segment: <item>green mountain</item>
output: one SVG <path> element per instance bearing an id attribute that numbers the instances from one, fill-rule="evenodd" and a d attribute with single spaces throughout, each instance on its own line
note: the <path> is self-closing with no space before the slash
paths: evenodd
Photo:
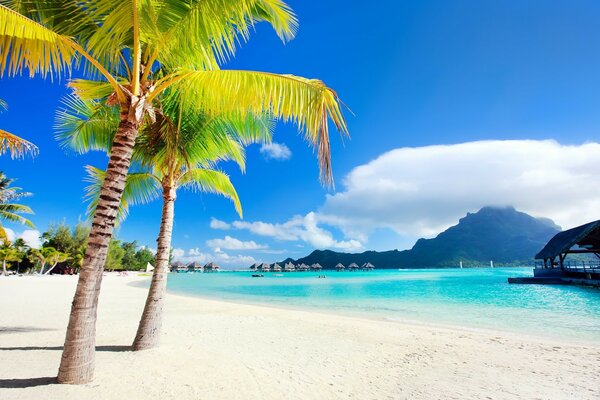
<path id="1" fill-rule="evenodd" d="M 402 251 L 395 250 L 382 252 L 370 251 L 355 254 L 336 252 L 329 250 L 316 250 L 306 257 L 295 260 L 290 259 L 283 261 L 308 264 L 319 263 L 325 268 L 333 268 L 338 262 L 347 265 L 353 262 L 360 265 L 370 261 L 377 269 L 392 268 L 430 268 L 458 266 L 461 261 L 465 267 L 489 265 L 491 259 L 496 266 L 509 265 L 530 264 L 535 254 L 545 245 L 548 240 L 562 229 L 552 221 L 544 218 L 536 218 L 512 208 L 485 207 L 475 213 L 469 213 L 459 220 L 458 224 L 449 228 L 432 239 L 419 239 L 411 249 Z"/>

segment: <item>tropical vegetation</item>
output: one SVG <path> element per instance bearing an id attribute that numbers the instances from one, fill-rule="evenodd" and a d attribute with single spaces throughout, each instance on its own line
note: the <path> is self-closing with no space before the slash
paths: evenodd
<path id="1" fill-rule="evenodd" d="M 72 307 L 58 378 L 59 383 L 86 383 L 93 379 L 94 365 L 95 321 L 102 274 L 136 140 L 141 126 L 148 120 L 154 121 L 160 110 L 159 96 L 166 93 L 181 96 L 186 106 L 211 115 L 237 113 L 243 116 L 269 113 L 274 117 L 292 121 L 304 132 L 308 141 L 316 147 L 324 183 L 332 184 L 328 123 L 332 120 L 340 132 L 347 133 L 337 94 L 320 81 L 292 76 L 248 71 L 229 71 L 220 69 L 220 65 L 234 54 L 237 45 L 247 39 L 254 25 L 262 20 L 270 23 L 283 40 L 292 39 L 298 23 L 290 8 L 281 0 L 200 0 L 183 2 L 174 0 L 91 0 L 79 2 L 48 0 L 1 0 L 0 5 L 0 74 L 15 75 L 27 70 L 31 76 L 59 74 L 81 62 L 89 78 L 71 81 L 70 85 L 81 99 L 99 101 L 119 108 L 119 125 L 113 140 L 106 174 L 94 214 L 87 246 Z"/>
<path id="2" fill-rule="evenodd" d="M 13 179 L 7 177 L 4 173 L 0 171 L 0 241 L 4 242 L 8 241 L 8 235 L 2 223 L 3 221 L 8 222 L 19 223 L 32 228 L 34 227 L 33 223 L 21 214 L 32 214 L 33 212 L 30 207 L 14 202 L 22 198 L 30 196 L 31 194 L 27 192 L 22 192 L 20 187 L 11 186 L 14 181 Z"/>
<path id="3" fill-rule="evenodd" d="M 0 155 L 10 152 L 12 158 L 19 158 L 28 153 L 34 155 L 38 152 L 37 147 L 32 143 L 15 135 L 4 130 L 0 129 Z M 0 111 L 3 111 L 7 109 L 7 105 L 4 100 L 0 99 Z"/>

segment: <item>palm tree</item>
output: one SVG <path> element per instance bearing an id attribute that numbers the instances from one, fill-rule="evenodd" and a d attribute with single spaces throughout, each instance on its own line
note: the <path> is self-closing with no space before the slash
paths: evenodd
<path id="1" fill-rule="evenodd" d="M 32 222 L 19 214 L 33 214 L 32 210 L 27 206 L 15 203 L 14 201 L 24 197 L 30 196 L 31 194 L 27 192 L 21 192 L 21 188 L 17 187 L 12 187 L 11 185 L 14 180 L 6 177 L 4 173 L 0 171 L 0 239 L 6 243 L 9 240 L 7 234 L 2 224 L 2 220 L 10 222 L 21 223 L 34 229 L 34 226 Z"/>
<path id="2" fill-rule="evenodd" d="M 72 306 L 58 378 L 59 383 L 87 383 L 93 379 L 96 311 L 105 260 L 139 129 L 145 119 L 153 119 L 158 96 L 170 87 L 193 103 L 189 103 L 211 114 L 234 112 L 259 114 L 268 111 L 275 117 L 291 120 L 304 130 L 307 138 L 317 149 L 324 183 L 332 183 L 328 123 L 330 118 L 341 133 L 347 132 L 337 95 L 320 81 L 292 76 L 258 72 L 221 70 L 218 65 L 233 55 L 237 44 L 247 39 L 256 22 L 268 21 L 283 40 L 292 39 L 297 25 L 296 17 L 282 0 L 199 0 L 182 2 L 177 0 L 91 0 L 83 2 L 50 0 L 3 1 L 0 5 L 0 74 L 14 75 L 27 69 L 30 75 L 61 73 L 83 58 L 87 69 L 102 81 L 75 80 L 70 83 L 80 97 L 86 99 L 107 99 L 108 103 L 119 107 L 119 126 L 112 145 L 105 178 L 93 219 L 89 240 Z"/>
<path id="3" fill-rule="evenodd" d="M 4 154 L 7 150 L 10 152 L 12 158 L 18 158 L 23 157 L 27 153 L 34 155 L 39 151 L 35 145 L 15 135 L 1 129 L 0 130 L 0 155 Z M 4 100 L 0 99 L 0 111 L 7 109 L 7 105 Z"/>
<path id="4" fill-rule="evenodd" d="M 180 103 L 173 102 L 173 97 L 163 102 L 163 108 L 155 123 L 144 128 L 134 148 L 133 159 L 141 165 L 142 172 L 129 172 L 119 212 L 120 222 L 126 217 L 130 205 L 147 202 L 158 197 L 158 192 L 162 191 L 163 205 L 154 272 L 145 307 L 133 345 L 134 351 L 158 346 L 162 323 L 162 314 L 170 255 L 176 193 L 179 188 L 189 188 L 205 192 L 220 194 L 232 200 L 238 213 L 242 217 L 241 205 L 237 194 L 227 175 L 213 168 L 218 160 L 234 160 L 244 172 L 245 166 L 244 145 L 260 142 L 271 142 L 271 125 L 266 118 L 241 118 L 233 116 L 209 118 L 201 113 L 187 111 Z M 69 108 L 58 115 L 59 137 L 63 144 L 81 151 L 90 150 L 90 138 L 95 144 L 111 142 L 105 138 L 114 131 L 108 126 L 101 130 L 95 123 L 94 117 L 97 113 L 111 115 L 76 99 L 68 99 Z M 89 180 L 86 197 L 90 200 L 88 211 L 92 213 L 98 203 L 99 192 L 105 177 L 105 171 L 87 166 Z"/>
<path id="5" fill-rule="evenodd" d="M 44 247 L 38 250 L 34 249 L 32 252 L 35 258 L 40 262 L 41 266 L 39 273 L 39 275 L 48 275 L 57 265 L 57 264 L 68 260 L 71 258 L 69 254 L 61 252 L 52 247 Z M 47 264 L 52 265 L 48 270 L 44 272 L 45 266 Z"/>
<path id="6" fill-rule="evenodd" d="M 15 262 L 19 262 L 23 259 L 23 254 L 21 253 L 15 248 L 8 245 L 4 245 L 0 250 L 0 260 L 2 260 L 3 275 L 6 276 L 7 274 L 7 263 Z"/>

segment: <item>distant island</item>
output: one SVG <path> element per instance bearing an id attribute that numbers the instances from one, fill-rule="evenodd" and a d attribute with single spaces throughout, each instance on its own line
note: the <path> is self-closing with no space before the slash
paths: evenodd
<path id="1" fill-rule="evenodd" d="M 469 213 L 459 220 L 458 224 L 449 228 L 432 239 L 419 239 L 410 250 L 370 251 L 355 254 L 323 250 L 315 250 L 308 256 L 294 260 L 289 258 L 280 262 L 284 264 L 290 262 L 297 264 L 303 263 L 309 265 L 317 263 L 328 269 L 333 269 L 338 262 L 346 266 L 353 262 L 361 265 L 370 261 L 378 269 L 417 268 L 433 268 L 456 267 L 462 262 L 464 267 L 469 267 L 489 265 L 491 259 L 496 266 L 507 266 L 528 265 L 532 263 L 533 257 L 546 243 L 552 237 L 562 229 L 551 220 L 544 218 L 535 218 L 512 207 L 485 207 L 475 213 Z"/>

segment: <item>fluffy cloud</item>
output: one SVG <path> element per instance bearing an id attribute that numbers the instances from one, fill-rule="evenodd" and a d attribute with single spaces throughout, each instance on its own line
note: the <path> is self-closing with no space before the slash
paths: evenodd
<path id="1" fill-rule="evenodd" d="M 231 228 L 230 224 L 227 223 L 223 221 L 219 220 L 215 218 L 211 218 L 210 227 L 213 229 L 218 229 L 227 230 Z"/>
<path id="2" fill-rule="evenodd" d="M 231 226 L 236 229 L 247 230 L 258 235 L 286 241 L 303 241 L 317 248 L 326 249 L 336 249 L 346 251 L 356 251 L 362 249 L 363 245 L 360 241 L 355 239 L 338 241 L 333 236 L 331 232 L 319 226 L 319 217 L 313 211 L 304 216 L 296 216 L 284 223 L 270 223 L 259 221 L 254 222 L 238 221 L 233 222 Z"/>
<path id="3" fill-rule="evenodd" d="M 284 160 L 291 158 L 292 154 L 291 150 L 284 144 L 274 142 L 269 144 L 263 144 L 260 149 L 261 154 L 263 154 L 267 159 Z"/>
<path id="4" fill-rule="evenodd" d="M 532 215 L 552 218 L 556 223 L 567 228 L 600 218 L 600 178 L 596 173 L 600 167 L 600 143 L 590 143 L 574 146 L 562 145 L 554 141 L 515 140 L 511 141 L 482 141 L 459 144 L 395 149 L 366 164 L 354 168 L 343 181 L 344 190 L 336 194 L 327 196 L 325 204 L 319 211 L 319 219 L 342 229 L 347 236 L 365 235 L 377 228 L 388 228 L 409 237 L 431 236 L 453 224 L 468 211 L 475 211 L 484 206 L 513 206 Z"/>
<path id="5" fill-rule="evenodd" d="M 180 249 L 173 249 L 173 260 L 185 263 L 192 262 L 196 262 L 203 264 L 210 262 L 215 262 L 227 267 L 246 267 L 257 262 L 258 262 L 254 257 L 243 255 L 231 255 L 219 249 L 215 249 L 213 253 L 207 253 L 202 251 L 198 248 L 192 248 L 187 251 Z"/>
<path id="6" fill-rule="evenodd" d="M 222 239 L 212 239 L 207 241 L 206 245 L 214 249 L 219 248 L 230 250 L 254 250 L 265 249 L 269 246 L 258 244 L 253 241 L 242 241 L 238 239 L 234 238 L 230 236 L 226 236 Z"/>
<path id="7" fill-rule="evenodd" d="M 6 232 L 7 236 L 10 241 L 14 241 L 14 240 L 19 238 L 24 240 L 26 244 L 33 248 L 40 248 L 42 244 L 40 237 L 41 233 L 37 230 L 25 230 L 19 234 L 15 233 L 12 229 L 8 228 L 4 228 Z"/>

